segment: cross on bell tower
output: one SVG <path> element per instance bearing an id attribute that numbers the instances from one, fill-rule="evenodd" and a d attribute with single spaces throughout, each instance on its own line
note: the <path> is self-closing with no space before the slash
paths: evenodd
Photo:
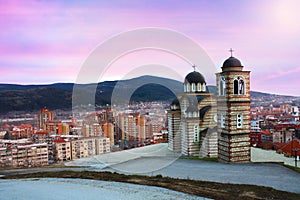
<path id="1" fill-rule="evenodd" d="M 231 55 L 231 57 L 233 57 L 233 53 L 234 51 L 231 47 L 229 51 Z"/>

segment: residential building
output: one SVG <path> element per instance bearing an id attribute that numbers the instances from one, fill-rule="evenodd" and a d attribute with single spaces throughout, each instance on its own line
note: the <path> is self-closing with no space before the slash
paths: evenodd
<path id="1" fill-rule="evenodd" d="M 73 160 L 81 158 L 88 157 L 93 155 L 97 155 L 105 153 L 110 152 L 110 143 L 109 138 L 101 137 L 90 137 L 88 138 L 83 138 L 76 140 L 71 140 L 71 159 Z"/>
<path id="2" fill-rule="evenodd" d="M 43 143 L 39 144 L 17 145 L 8 145 L 10 146 L 0 148 L 0 166 L 3 167 L 7 166 L 14 167 L 18 167 L 23 166 L 28 167 L 41 166 L 48 165 L 48 144 L 46 143 Z"/>
<path id="3" fill-rule="evenodd" d="M 48 109 L 47 108 L 42 108 L 40 111 L 39 115 L 38 113 L 38 128 L 40 129 L 44 129 L 44 125 L 47 121 L 51 120 L 50 121 L 54 120 L 54 113 Z"/>

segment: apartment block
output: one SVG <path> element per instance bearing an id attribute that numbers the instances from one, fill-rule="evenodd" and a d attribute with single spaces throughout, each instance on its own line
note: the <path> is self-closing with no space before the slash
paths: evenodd
<path id="1" fill-rule="evenodd" d="M 41 166 L 48 165 L 48 144 L 46 143 L 43 143 L 39 144 L 34 144 L 17 146 L 15 145 L 11 145 L 6 147 L 0 148 L 0 166 L 3 167 L 7 166 L 14 167 L 18 167 L 23 166 L 28 167 Z"/>

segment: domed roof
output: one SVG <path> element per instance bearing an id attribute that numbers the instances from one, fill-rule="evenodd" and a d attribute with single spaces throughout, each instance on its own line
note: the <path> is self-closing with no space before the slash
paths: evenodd
<path id="1" fill-rule="evenodd" d="M 198 72 L 194 71 L 190 73 L 185 77 L 185 82 L 189 82 L 190 84 L 193 83 L 206 83 L 204 78 L 202 74 Z"/>
<path id="2" fill-rule="evenodd" d="M 179 100 L 177 98 L 175 99 L 171 102 L 171 106 L 172 105 L 180 106 Z"/>
<path id="3" fill-rule="evenodd" d="M 237 58 L 230 56 L 232 57 L 230 57 L 224 61 L 223 66 L 224 67 L 241 67 L 242 65 L 240 61 L 240 60 L 237 59 Z"/>

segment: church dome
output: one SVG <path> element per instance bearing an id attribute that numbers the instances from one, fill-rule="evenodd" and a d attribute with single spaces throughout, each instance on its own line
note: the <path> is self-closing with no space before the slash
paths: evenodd
<path id="1" fill-rule="evenodd" d="M 224 61 L 222 68 L 222 71 L 242 71 L 243 67 L 240 60 L 236 58 L 231 56 L 232 57 L 230 57 Z"/>
<path id="2" fill-rule="evenodd" d="M 230 57 L 224 61 L 223 66 L 224 67 L 238 67 L 242 66 L 241 62 L 237 58 L 230 56 L 232 57 Z"/>
<path id="3" fill-rule="evenodd" d="M 185 82 L 187 82 L 191 84 L 192 83 L 206 83 L 204 78 L 202 74 L 198 72 L 194 71 L 190 73 L 185 77 Z"/>

